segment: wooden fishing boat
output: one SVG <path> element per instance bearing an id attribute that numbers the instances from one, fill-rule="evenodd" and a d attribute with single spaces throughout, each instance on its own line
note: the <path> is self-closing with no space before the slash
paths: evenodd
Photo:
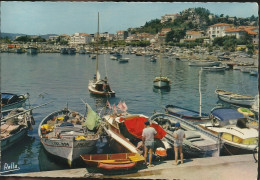
<path id="1" fill-rule="evenodd" d="M 252 96 L 244 95 L 236 93 L 223 90 L 219 89 L 218 88 L 215 92 L 218 96 L 219 99 L 226 102 L 233 104 L 244 106 L 250 106 L 252 105 L 254 101 L 254 97 Z"/>
<path id="2" fill-rule="evenodd" d="M 183 143 L 183 152 L 185 156 L 194 157 L 204 157 L 219 156 L 220 150 L 222 145 L 220 144 L 219 143 L 218 138 L 217 136 L 206 131 L 191 122 L 171 115 L 169 114 L 157 113 L 150 117 L 151 122 L 156 122 L 164 128 L 164 129 L 167 133 L 165 137 L 169 143 L 173 146 L 175 140 L 173 136 L 173 133 L 175 129 L 175 125 L 178 121 L 181 125 L 181 127 L 185 132 L 185 134 L 186 138 L 184 138 Z"/>
<path id="3" fill-rule="evenodd" d="M 1 93 L 1 110 L 3 111 L 16 108 L 19 108 L 23 106 L 28 98 L 29 98 L 29 94 L 23 94 L 17 95 L 19 94 L 5 93 Z"/>
<path id="4" fill-rule="evenodd" d="M 135 148 L 131 151 L 129 152 L 138 152 L 143 153 L 137 148 L 140 148 L 142 143 L 142 132 L 145 127 L 144 122 L 149 120 L 149 118 L 141 114 L 131 114 L 124 112 L 126 113 L 106 115 L 102 117 L 108 125 L 108 129 L 120 137 L 124 139 L 127 139 L 127 141 L 134 145 Z M 157 136 L 155 136 L 155 152 L 158 156 L 163 157 L 167 156 L 167 152 L 165 151 L 170 148 L 169 144 L 165 141 L 164 142 L 163 138 L 166 134 L 166 133 L 160 126 L 155 123 L 150 125 L 152 126 L 150 127 L 154 127 L 157 132 Z M 123 145 L 124 149 L 128 145 Z"/>
<path id="5" fill-rule="evenodd" d="M 93 80 L 90 80 L 88 86 L 89 92 L 94 95 L 105 96 L 115 96 L 115 91 L 112 90 L 108 82 L 108 80 L 106 76 L 103 81 L 100 77 L 100 74 L 98 68 L 98 50 L 99 32 L 99 12 L 98 14 L 98 24 L 97 41 L 97 48 L 96 61 L 96 73 Z"/>
<path id="6" fill-rule="evenodd" d="M 88 154 L 96 147 L 96 143 L 99 138 L 100 126 L 98 126 L 99 118 L 89 105 L 88 107 L 88 113 L 86 118 L 81 114 L 77 112 L 71 110 L 67 108 L 53 112 L 45 117 L 41 122 L 38 129 L 38 133 L 42 144 L 47 151 L 51 154 L 66 160 L 71 167 L 73 161 L 79 158 L 81 154 Z"/>
<path id="7" fill-rule="evenodd" d="M 81 155 L 81 157 L 86 164 L 90 166 L 94 166 L 102 169 L 109 170 L 128 170 L 134 168 L 136 165 L 141 164 L 144 162 L 144 157 L 141 155 L 137 153 L 117 153 L 115 154 L 89 154 Z"/>
<path id="8" fill-rule="evenodd" d="M 3 112 L 2 111 L 1 128 L 1 151 L 5 151 L 12 147 L 17 143 L 19 143 L 22 138 L 27 135 L 27 131 L 33 127 L 31 126 L 35 123 L 34 122 L 31 112 L 23 108 L 19 108 L 15 109 L 7 110 Z"/>
<path id="9" fill-rule="evenodd" d="M 181 119 L 195 121 L 193 120 L 198 121 L 199 121 L 203 119 L 203 120 L 207 118 L 208 118 L 208 114 L 202 113 L 200 117 L 200 113 L 196 111 L 191 110 L 177 106 L 173 105 L 167 105 L 165 108 L 165 112 L 171 115 L 181 118 Z"/>
<path id="10" fill-rule="evenodd" d="M 225 155 L 229 155 L 244 154 L 252 153 L 254 149 L 258 143 L 258 132 L 255 128 L 251 128 L 249 120 L 243 117 L 245 116 L 237 111 L 237 110 L 229 108 L 214 108 L 210 114 L 211 121 L 197 125 L 205 130 L 215 135 L 219 136 L 219 137 L 223 144 L 223 146 L 221 154 Z"/>

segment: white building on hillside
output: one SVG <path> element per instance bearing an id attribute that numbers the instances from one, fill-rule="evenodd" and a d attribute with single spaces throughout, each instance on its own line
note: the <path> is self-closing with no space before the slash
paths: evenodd
<path id="1" fill-rule="evenodd" d="M 207 33 L 210 38 L 210 39 L 214 39 L 216 37 L 223 37 L 227 34 L 225 34 L 225 29 L 228 28 L 232 27 L 232 25 L 231 24 L 221 23 L 217 23 L 219 24 L 215 24 L 211 26 L 209 26 Z"/>
<path id="2" fill-rule="evenodd" d="M 69 43 L 72 45 L 88 44 L 88 43 L 92 42 L 92 38 L 93 38 L 90 34 L 84 33 L 74 33 L 76 34 L 72 35 Z"/>

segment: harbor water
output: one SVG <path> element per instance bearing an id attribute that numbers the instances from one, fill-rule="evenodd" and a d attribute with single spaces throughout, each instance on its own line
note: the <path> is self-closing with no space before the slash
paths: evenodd
<path id="1" fill-rule="evenodd" d="M 88 84 L 89 80 L 93 79 L 96 69 L 96 60 L 92 60 L 88 55 L 82 55 L 40 54 L 32 56 L 24 54 L 15 54 L 1 53 L 1 92 L 22 93 L 30 93 L 30 106 L 36 106 L 51 101 L 55 101 L 46 106 L 33 111 L 34 118 L 36 122 L 33 130 L 29 132 L 27 137 L 7 151 L 1 153 L 1 168 L 2 172 L 5 165 L 14 163 L 19 166 L 20 170 L 14 171 L 8 173 L 21 173 L 63 169 L 68 168 L 65 164 L 59 163 L 46 152 L 41 144 L 38 134 L 38 125 L 43 118 L 52 112 L 63 108 L 67 106 L 71 109 L 83 113 L 85 112 L 85 107 L 81 100 L 88 102 L 93 109 L 99 111 L 105 106 L 107 99 L 91 96 L 88 90 Z M 129 113 L 141 113 L 150 117 L 154 112 L 163 112 L 165 105 L 171 104 L 194 110 L 199 111 L 199 72 L 200 68 L 188 66 L 188 62 L 184 62 L 168 58 L 162 59 L 162 65 L 163 75 L 168 76 L 171 80 L 171 86 L 170 90 L 153 89 L 153 81 L 154 77 L 159 75 L 160 71 L 160 65 L 159 60 L 155 63 L 150 62 L 148 57 L 131 55 L 123 55 L 130 58 L 129 63 L 121 64 L 118 61 L 110 60 L 110 54 L 99 55 L 99 70 L 102 78 L 107 75 L 111 88 L 116 92 L 116 96 L 108 99 L 111 105 L 116 104 L 121 100 L 126 102 Z M 235 70 L 227 70 L 224 72 L 202 72 L 201 79 L 202 105 L 202 112 L 207 113 L 219 103 L 214 90 L 218 88 L 233 92 L 255 96 L 258 92 L 258 81 L 257 77 L 251 76 L 247 73 L 243 73 Z"/>

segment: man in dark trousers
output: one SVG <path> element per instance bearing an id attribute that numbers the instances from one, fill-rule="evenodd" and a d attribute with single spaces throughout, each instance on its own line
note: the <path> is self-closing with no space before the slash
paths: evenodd
<path id="1" fill-rule="evenodd" d="M 178 121 L 175 125 L 175 130 L 173 134 L 173 135 L 175 139 L 174 144 L 175 160 L 177 166 L 178 162 L 178 149 L 179 151 L 181 160 L 181 164 L 183 164 L 183 154 L 182 150 L 183 138 L 185 138 L 185 135 L 184 130 L 182 130 L 179 122 Z"/>
<path id="2" fill-rule="evenodd" d="M 145 157 L 145 164 L 147 164 L 147 155 L 149 149 L 149 167 L 153 167 L 154 165 L 152 163 L 152 157 L 154 146 L 154 137 L 157 133 L 156 130 L 152 127 L 150 127 L 150 125 L 149 121 L 146 121 L 145 124 L 146 127 L 143 130 L 142 134 L 142 138 L 143 144 L 145 148 L 144 159 Z"/>

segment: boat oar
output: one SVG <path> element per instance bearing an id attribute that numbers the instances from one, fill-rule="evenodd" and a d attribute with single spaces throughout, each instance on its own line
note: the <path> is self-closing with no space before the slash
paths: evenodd
<path id="1" fill-rule="evenodd" d="M 15 114 L 15 115 L 2 119 L 1 118 L 1 122 L 4 122 L 12 118 L 26 113 L 35 109 L 39 108 L 48 104 L 52 103 L 54 101 L 50 101 L 50 102 L 37 106 L 32 108 L 20 113 Z"/>

